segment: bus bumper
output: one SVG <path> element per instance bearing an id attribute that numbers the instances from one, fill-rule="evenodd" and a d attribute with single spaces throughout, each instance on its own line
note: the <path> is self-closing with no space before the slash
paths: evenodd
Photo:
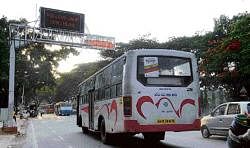
<path id="1" fill-rule="evenodd" d="M 152 132 L 169 131 L 173 131 L 177 132 L 182 131 L 189 131 L 200 130 L 200 119 L 196 119 L 192 124 L 168 124 L 160 125 L 162 124 L 148 125 L 141 125 L 135 120 L 125 120 L 124 123 L 124 127 L 126 132 L 136 132 L 134 133 L 141 132 Z"/>

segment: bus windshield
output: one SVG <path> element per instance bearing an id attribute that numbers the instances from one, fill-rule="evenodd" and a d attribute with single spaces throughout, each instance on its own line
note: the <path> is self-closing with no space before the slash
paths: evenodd
<path id="1" fill-rule="evenodd" d="M 71 105 L 72 104 L 66 103 L 61 103 L 61 107 L 70 107 Z"/>
<path id="2" fill-rule="evenodd" d="M 145 56 L 140 56 L 139 55 L 137 64 L 138 64 L 137 74 L 137 78 L 139 82 L 140 82 L 144 85 L 150 85 L 157 86 L 155 85 L 164 86 L 185 86 L 189 85 L 192 81 L 192 80 L 191 59 L 187 58 L 174 57 L 162 56 L 149 56 L 151 57 Z"/>

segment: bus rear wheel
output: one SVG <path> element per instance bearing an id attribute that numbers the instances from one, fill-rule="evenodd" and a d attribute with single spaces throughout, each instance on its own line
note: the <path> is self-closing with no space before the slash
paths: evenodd
<path id="1" fill-rule="evenodd" d="M 105 144 L 110 144 L 110 140 L 112 139 L 110 137 L 111 135 L 107 133 L 106 134 L 105 121 L 103 118 L 100 125 L 100 131 L 101 141 Z"/>
<path id="2" fill-rule="evenodd" d="M 164 140 L 165 132 L 156 132 L 152 133 L 144 133 L 143 132 L 144 140 L 149 141 L 153 143 L 159 142 L 160 140 Z"/>
<path id="3" fill-rule="evenodd" d="M 87 127 L 82 126 L 82 131 L 84 134 L 88 134 L 89 131 Z"/>

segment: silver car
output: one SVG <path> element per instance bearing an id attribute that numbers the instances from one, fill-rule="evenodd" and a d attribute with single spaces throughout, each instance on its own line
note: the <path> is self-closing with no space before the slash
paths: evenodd
<path id="1" fill-rule="evenodd" d="M 201 133 L 204 138 L 208 138 L 212 135 L 218 135 L 227 136 L 229 128 L 236 114 L 250 114 L 250 102 L 248 101 L 244 102 L 230 102 L 224 103 L 216 107 L 208 116 L 204 116 L 201 120 Z"/>

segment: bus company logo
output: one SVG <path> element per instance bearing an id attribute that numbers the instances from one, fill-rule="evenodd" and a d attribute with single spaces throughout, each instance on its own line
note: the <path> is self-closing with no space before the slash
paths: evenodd
<path id="1" fill-rule="evenodd" d="M 162 104 L 166 107 L 169 105 L 167 104 L 169 103 L 165 102 Z"/>
<path id="2" fill-rule="evenodd" d="M 143 104 L 147 102 L 148 103 L 150 103 L 157 107 L 157 109 L 158 109 L 161 102 L 161 101 L 166 100 L 163 104 L 166 108 L 169 105 L 165 106 L 165 102 L 170 104 L 170 106 L 175 113 L 178 117 L 179 118 L 180 118 L 182 114 L 182 110 L 185 105 L 189 104 L 195 106 L 195 100 L 191 99 L 184 99 L 180 104 L 179 108 L 177 109 L 174 107 L 172 102 L 169 98 L 165 97 L 160 98 L 155 104 L 153 100 L 151 97 L 147 96 L 143 96 L 139 98 L 136 105 L 137 110 L 140 115 L 146 120 L 146 118 L 141 108 Z M 167 100 L 168 102 L 168 103 L 166 102 Z"/>

